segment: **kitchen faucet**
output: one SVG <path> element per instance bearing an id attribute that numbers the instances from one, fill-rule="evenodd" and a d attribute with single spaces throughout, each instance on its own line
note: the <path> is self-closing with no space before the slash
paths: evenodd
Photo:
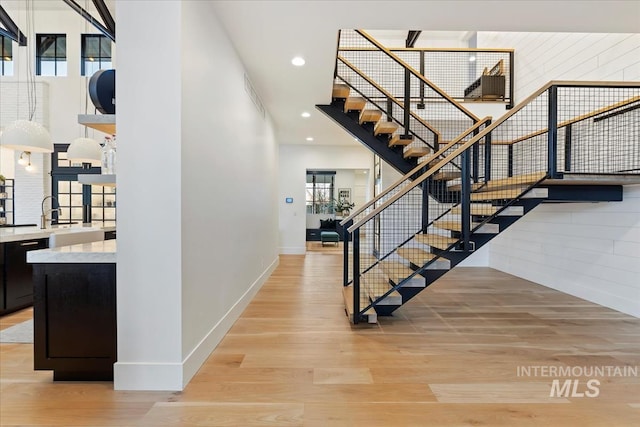
<path id="1" fill-rule="evenodd" d="M 59 204 L 59 203 L 56 197 L 52 196 L 45 196 L 42 201 L 41 204 L 41 212 L 42 210 L 41 219 L 41 229 L 45 229 L 47 221 L 51 221 L 50 220 L 46 218 L 48 213 L 53 213 L 54 211 L 60 213 Z M 58 208 L 55 208 L 49 209 L 45 211 L 44 203 L 49 198 L 56 201 Z"/>

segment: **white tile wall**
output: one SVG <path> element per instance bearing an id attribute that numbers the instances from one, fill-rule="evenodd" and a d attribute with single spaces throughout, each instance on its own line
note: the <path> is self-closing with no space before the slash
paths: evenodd
<path id="1" fill-rule="evenodd" d="M 561 291 L 640 317 L 640 186 L 625 186 L 623 202 L 579 204 L 544 204 L 540 206 L 491 242 L 489 260 L 490 266 Z M 483 33 L 478 34 L 479 47 L 511 47 L 515 49 L 516 103 L 551 80 L 637 80 L 640 76 L 640 34 Z"/>
<path id="2" fill-rule="evenodd" d="M 1 83 L 2 90 L 0 100 L 0 127 L 5 127 L 17 120 L 29 120 L 30 107 L 28 100 L 28 84 L 24 81 L 19 82 L 3 80 Z M 49 126 L 49 88 L 47 83 L 41 81 L 35 83 L 35 94 L 37 101 L 35 104 L 35 112 L 33 120 L 44 125 L 47 129 Z"/>
<path id="3" fill-rule="evenodd" d="M 24 167 L 16 163 L 21 153 L 4 149 L 3 153 L 11 153 L 14 158 L 15 200 L 15 215 L 14 220 L 15 224 L 39 224 L 41 211 L 41 201 L 45 194 L 50 194 L 50 155 L 35 153 L 31 154 L 31 162 L 35 169 L 33 172 L 27 172 Z M 27 89 L 27 82 L 18 82 L 2 81 L 2 95 L 0 99 L 0 126 L 7 126 L 19 119 L 24 120 L 29 119 L 30 106 L 28 102 Z M 35 93 L 37 101 L 33 120 L 49 128 L 49 90 L 47 82 L 35 82 Z"/>
<path id="4" fill-rule="evenodd" d="M 31 162 L 35 169 L 33 172 L 27 172 L 23 166 L 16 165 L 15 172 L 15 224 L 40 224 L 41 206 L 41 201 L 45 195 L 49 195 L 51 191 L 50 176 L 47 172 L 50 170 L 50 154 L 35 153 L 31 155 Z M 45 207 L 50 208 L 50 204 L 48 202 Z M 20 153 L 16 153 L 16 161 Z"/>
<path id="5" fill-rule="evenodd" d="M 640 185 L 624 187 L 624 202 L 553 205 L 544 203 L 491 242 L 490 249 L 490 265 L 495 268 L 579 297 L 640 317 Z"/>
<path id="6" fill-rule="evenodd" d="M 640 34 L 596 34 L 574 33 L 527 33 L 482 32 L 478 34 L 478 47 L 505 48 L 515 48 L 515 98 L 517 103 L 551 80 L 618 80 L 631 81 L 640 79 Z"/>

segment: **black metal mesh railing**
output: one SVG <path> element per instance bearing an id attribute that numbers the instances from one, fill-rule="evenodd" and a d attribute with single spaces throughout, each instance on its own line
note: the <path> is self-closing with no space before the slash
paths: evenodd
<path id="1" fill-rule="evenodd" d="M 640 174 L 640 84 L 635 87 L 594 87 L 558 86 L 557 91 L 558 116 L 556 125 L 558 129 L 557 172 L 588 174 L 626 174 L 631 173 Z"/>
<path id="2" fill-rule="evenodd" d="M 391 116 L 395 118 L 399 116 L 409 117 L 412 122 L 405 127 L 410 129 L 414 121 L 422 121 L 427 123 L 439 134 L 439 145 L 450 141 L 477 122 L 478 118 L 452 99 L 448 94 L 405 63 L 396 55 L 376 42 L 365 33 L 359 30 L 341 30 L 338 48 L 338 60 L 336 66 L 336 77 L 359 92 L 366 92 L 372 81 L 385 92 L 385 96 L 371 93 L 370 101 L 380 104 L 390 103 L 393 110 Z M 367 84 L 361 87 L 363 81 L 352 74 L 343 75 L 345 62 L 349 64 L 367 78 Z M 407 102 L 412 107 L 408 110 L 413 114 L 404 116 Z M 396 103 L 389 101 L 389 97 L 400 101 Z M 400 125 L 405 126 L 406 118 Z M 373 96 L 381 96 L 374 100 Z"/>
<path id="3" fill-rule="evenodd" d="M 513 106 L 513 78 L 512 74 L 514 57 L 514 49 L 442 48 L 388 48 L 391 52 L 450 96 L 457 101 L 484 100 L 505 102 L 509 106 Z M 338 54 L 347 57 L 366 54 L 378 48 L 363 45 L 359 46 L 343 43 Z M 412 104 L 422 104 L 432 95 L 427 92 L 418 91 L 418 96 L 411 99 Z M 405 92 L 401 90 L 391 95 L 398 97 L 403 97 Z M 485 87 L 480 87 L 478 83 L 484 83 Z M 485 81 L 480 80 L 485 75 Z M 391 75 L 383 72 L 382 75 Z M 491 87 L 487 86 L 489 82 Z"/>
<path id="4" fill-rule="evenodd" d="M 615 84 L 561 83 L 557 82 L 546 86 L 494 123 L 463 136 L 440 156 L 425 163 L 424 172 L 410 180 L 408 174 L 392 189 L 353 218 L 348 228 L 349 241 L 344 244 L 348 260 L 346 282 L 354 284 L 354 304 L 361 313 L 369 309 L 402 304 L 399 288 L 427 285 L 430 270 L 447 270 L 500 231 L 492 219 L 499 215 L 521 215 L 523 211 L 519 201 L 529 198 L 540 200 L 546 197 L 546 190 L 534 188 L 547 178 L 560 176 L 558 172 L 634 174 L 640 176 L 640 116 L 640 84 Z"/>
<path id="5" fill-rule="evenodd" d="M 404 49 L 389 49 L 396 55 L 444 91 L 452 98 L 458 101 L 479 100 L 503 101 L 512 107 L 513 94 L 512 75 L 514 51 L 510 49 L 440 49 L 418 48 L 406 48 Z M 421 104 L 426 98 L 426 94 L 412 101 Z M 485 77 L 485 82 L 480 81 L 483 75 L 492 77 Z M 483 88 L 477 83 L 485 83 Z M 491 88 L 487 87 L 490 82 Z"/>
<path id="6" fill-rule="evenodd" d="M 407 146 L 407 149 L 414 147 L 424 147 L 432 150 L 437 146 L 439 139 L 439 133 L 418 115 L 412 112 L 409 115 L 409 123 L 405 125 L 404 105 L 401 100 L 391 96 L 387 91 L 345 59 L 338 57 L 336 69 L 336 80 L 350 86 L 352 90 L 351 96 L 361 96 L 366 100 L 365 111 L 380 111 L 383 115 L 382 120 L 388 120 L 398 124 L 399 128 L 395 134 L 413 136 L 413 142 Z"/>

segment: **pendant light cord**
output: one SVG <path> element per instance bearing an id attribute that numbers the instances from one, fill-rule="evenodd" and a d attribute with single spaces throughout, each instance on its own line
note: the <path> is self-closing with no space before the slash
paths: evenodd
<path id="1" fill-rule="evenodd" d="M 32 55 L 28 53 L 27 56 L 27 91 L 29 114 L 29 120 L 32 121 L 35 115 L 37 104 L 35 81 L 35 77 L 33 73 L 33 62 Z M 26 24 L 27 35 L 28 34 L 33 37 L 32 41 L 35 41 L 35 33 L 33 32 L 35 27 L 34 22 L 34 13 L 33 0 L 25 0 L 26 4 L 25 7 L 27 15 Z M 34 43 L 34 54 L 37 54 L 37 47 Z"/>

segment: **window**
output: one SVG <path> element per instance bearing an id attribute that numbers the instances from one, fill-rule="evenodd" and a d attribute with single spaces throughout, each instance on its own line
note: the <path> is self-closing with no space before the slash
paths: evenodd
<path id="1" fill-rule="evenodd" d="M 36 34 L 36 75 L 47 76 L 67 76 L 66 46 L 66 35 L 62 34 Z"/>
<path id="2" fill-rule="evenodd" d="M 100 174 L 100 167 L 85 167 L 81 164 L 72 162 L 67 159 L 68 144 L 54 144 L 54 152 L 51 156 L 52 172 L 52 195 L 57 198 L 60 208 L 59 212 L 53 212 L 51 217 L 61 222 L 82 222 L 86 219 L 95 222 L 101 222 L 106 225 L 112 225 L 116 223 L 116 189 L 112 187 L 92 186 L 85 186 L 77 181 L 79 174 L 95 173 Z"/>
<path id="3" fill-rule="evenodd" d="M 0 75 L 5 76 L 13 76 L 13 67 L 12 44 L 12 40 L 4 36 L 0 36 L 0 49 L 1 53 L 0 62 Z"/>
<path id="4" fill-rule="evenodd" d="M 86 76 L 90 76 L 100 69 L 108 69 L 112 68 L 111 55 L 111 42 L 105 35 L 89 34 L 83 34 L 81 41 L 81 75 Z"/>
<path id="5" fill-rule="evenodd" d="M 333 203 L 334 197 L 335 171 L 307 171 L 306 188 L 306 211 L 310 214 L 330 214 L 334 213 Z"/>

